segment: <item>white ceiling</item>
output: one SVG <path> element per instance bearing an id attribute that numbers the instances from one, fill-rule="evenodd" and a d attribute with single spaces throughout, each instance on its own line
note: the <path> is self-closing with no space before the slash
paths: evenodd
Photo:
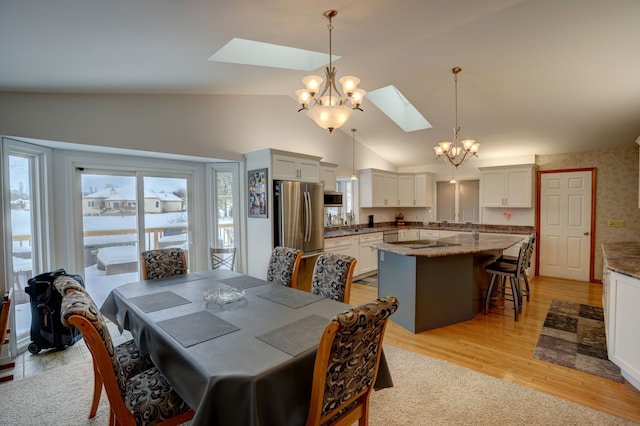
<path id="1" fill-rule="evenodd" d="M 363 113 L 357 113 L 340 131 L 358 128 L 358 140 L 399 168 L 434 163 L 433 144 L 450 139 L 455 119 L 452 67 L 460 65 L 458 114 L 462 138 L 474 138 L 481 144 L 480 157 L 489 158 L 582 151 L 612 147 L 633 146 L 640 133 L 640 0 L 631 0 L 275 0 L 109 0 L 0 0 L 0 92 L 245 94 L 291 96 L 291 110 L 298 109 L 293 91 L 302 87 L 301 79 L 308 72 L 211 62 L 206 59 L 235 37 L 328 53 L 328 32 L 322 12 L 333 7 L 340 12 L 334 20 L 333 53 L 342 57 L 334 62 L 338 76 L 355 75 L 361 78 L 361 87 L 370 91 L 393 83 L 434 127 L 406 134 L 365 98 Z M 301 113 L 300 120 L 310 120 Z"/>

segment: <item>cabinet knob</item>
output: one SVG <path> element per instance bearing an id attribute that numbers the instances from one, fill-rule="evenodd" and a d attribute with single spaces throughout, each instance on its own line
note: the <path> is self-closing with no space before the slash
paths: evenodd
<path id="1" fill-rule="evenodd" d="M 585 234 L 583 235 L 588 236 L 590 233 L 588 231 L 583 233 Z"/>

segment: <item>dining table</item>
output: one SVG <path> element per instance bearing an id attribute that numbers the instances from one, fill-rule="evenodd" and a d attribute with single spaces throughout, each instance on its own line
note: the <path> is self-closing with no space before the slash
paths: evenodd
<path id="1" fill-rule="evenodd" d="M 334 316 L 352 306 L 303 291 L 271 283 L 262 279 L 227 270 L 217 269 L 162 279 L 132 282 L 117 287 L 110 292 L 100 309 L 103 315 L 123 329 L 130 331 L 135 342 L 141 350 L 148 353 L 152 361 L 176 391 L 195 412 L 192 425 L 256 425 L 263 426 L 304 425 L 308 413 L 316 351 L 324 330 Z M 375 387 L 379 389 L 394 386 L 383 352 Z"/>

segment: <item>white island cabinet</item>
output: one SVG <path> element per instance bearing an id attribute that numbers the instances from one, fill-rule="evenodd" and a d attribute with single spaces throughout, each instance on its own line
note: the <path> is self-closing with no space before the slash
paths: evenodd
<path id="1" fill-rule="evenodd" d="M 602 295 L 608 356 L 611 361 L 620 367 L 622 376 L 636 388 L 640 390 L 640 335 L 637 328 L 640 323 L 640 270 L 640 241 L 624 241 L 622 242 L 602 242 L 603 258 Z"/>
<path id="2" fill-rule="evenodd" d="M 640 336 L 637 328 L 640 321 L 640 279 L 635 278 L 612 271 L 608 271 L 608 276 L 603 281 L 603 290 L 607 306 L 605 306 L 605 325 L 607 332 L 607 345 L 609 359 L 621 368 L 622 376 L 638 389 L 640 389 Z"/>

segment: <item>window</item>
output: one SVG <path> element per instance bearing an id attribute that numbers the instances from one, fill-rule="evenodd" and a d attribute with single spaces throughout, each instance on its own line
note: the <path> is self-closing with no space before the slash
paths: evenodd
<path id="1" fill-rule="evenodd" d="M 357 188 L 357 180 L 351 180 L 350 178 L 342 177 L 337 177 L 336 191 L 343 194 L 343 207 L 331 207 L 325 208 L 327 226 L 340 226 L 345 224 L 349 224 L 349 214 L 353 214 L 353 224 L 359 223 L 359 212 Z"/>
<path id="2" fill-rule="evenodd" d="M 25 291 L 28 278 L 46 271 L 49 265 L 50 242 L 47 210 L 43 207 L 51 204 L 48 200 L 49 188 L 46 184 L 45 173 L 51 169 L 48 165 L 51 158 L 49 149 L 4 138 L 2 140 L 3 187 L 4 211 L 11 212 L 5 227 L 10 244 L 2 249 L 7 267 L 4 274 L 7 285 L 6 289 L 12 288 L 13 292 L 12 312 L 14 317 L 13 327 L 15 338 L 10 340 L 12 354 L 17 354 L 25 351 L 30 341 L 31 310 L 29 297 Z"/>
<path id="3" fill-rule="evenodd" d="M 445 181 L 437 182 L 437 190 L 436 194 L 437 198 L 437 207 L 436 218 L 438 221 L 459 222 L 479 222 L 479 180 L 461 180 L 454 184 Z"/>

